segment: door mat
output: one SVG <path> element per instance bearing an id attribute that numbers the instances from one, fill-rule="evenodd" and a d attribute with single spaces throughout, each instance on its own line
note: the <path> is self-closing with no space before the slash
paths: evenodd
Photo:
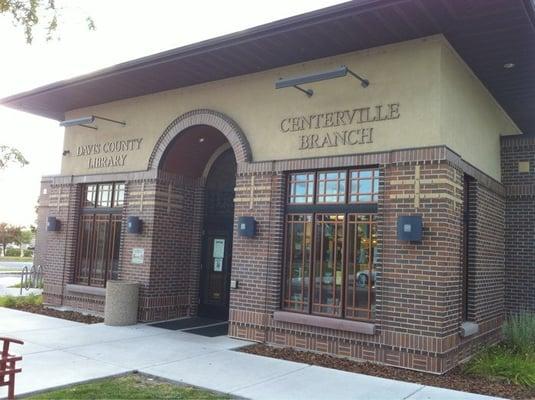
<path id="1" fill-rule="evenodd" d="M 224 336 L 228 335 L 228 322 L 224 322 L 219 324 L 215 325 L 196 328 L 186 330 L 185 332 L 199 335 L 207 337 L 211 337 Z"/>
<path id="2" fill-rule="evenodd" d="M 148 325 L 152 326 L 172 330 L 181 330 L 194 328 L 207 327 L 205 326 L 221 323 L 226 321 L 211 318 L 195 317 L 189 318 L 184 318 L 168 321 L 154 323 Z"/>

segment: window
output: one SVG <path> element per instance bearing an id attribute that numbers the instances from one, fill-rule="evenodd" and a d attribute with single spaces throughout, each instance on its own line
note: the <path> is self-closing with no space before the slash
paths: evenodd
<path id="1" fill-rule="evenodd" d="M 345 201 L 346 171 L 335 171 L 333 172 L 318 172 L 318 184 L 317 203 L 344 203 Z"/>
<path id="2" fill-rule="evenodd" d="M 376 216 L 372 214 L 349 214 L 348 221 L 348 243 L 347 256 L 345 306 L 346 317 L 358 319 L 372 319 L 372 307 L 375 303 L 375 289 L 376 273 L 374 265 L 377 249 L 377 230 L 375 221 Z"/>
<path id="3" fill-rule="evenodd" d="M 349 201 L 350 203 L 369 202 L 376 202 L 378 194 L 379 174 L 378 170 L 357 170 L 351 171 L 350 180 L 350 196 Z"/>
<path id="4" fill-rule="evenodd" d="M 302 312 L 306 310 L 309 300 L 310 278 L 312 259 L 312 215 L 299 215 L 287 214 L 286 234 L 287 240 L 286 253 L 285 257 L 288 263 L 285 278 L 285 285 L 284 307 L 287 309 L 297 310 Z"/>
<path id="5" fill-rule="evenodd" d="M 314 197 L 314 183 L 315 175 L 312 173 L 300 173 L 296 174 L 291 174 L 289 177 L 289 203 L 313 203 Z"/>
<path id="6" fill-rule="evenodd" d="M 83 186 L 83 193 L 81 205 L 81 213 L 78 238 L 77 259 L 75 278 L 75 283 L 87 285 L 104 287 L 108 279 L 116 278 L 118 267 L 122 221 L 122 207 L 124 203 L 124 195 L 125 187 L 124 183 L 103 183 L 101 184 L 91 184 Z"/>
<path id="7" fill-rule="evenodd" d="M 376 217 L 379 186 L 379 169 L 362 169 L 293 173 L 288 176 L 288 194 L 285 237 L 286 241 L 285 249 L 282 306 L 285 310 L 339 318 L 366 320 L 374 319 L 376 273 L 374 265 L 377 261 L 377 236 Z"/>
<path id="8" fill-rule="evenodd" d="M 314 291 L 312 310 L 314 313 L 334 316 L 341 316 L 342 304 L 341 300 L 342 296 L 342 283 L 344 251 L 344 214 L 323 214 L 317 213 L 315 221 L 315 235 L 314 280 L 313 293 Z"/>

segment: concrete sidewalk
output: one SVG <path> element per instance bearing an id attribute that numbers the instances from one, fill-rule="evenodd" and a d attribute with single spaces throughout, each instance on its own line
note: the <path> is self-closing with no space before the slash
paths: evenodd
<path id="1" fill-rule="evenodd" d="M 334 399 L 457 400 L 493 399 L 490 397 L 379 378 L 237 352 L 232 350 L 250 343 L 223 336 L 212 338 L 182 332 L 172 331 L 140 324 L 130 327 L 109 327 L 102 324 L 88 325 L 8 309 L 0 308 L 0 336 L 16 337 L 25 341 L 25 346 L 14 346 L 13 352 L 24 356 L 22 363 L 23 372 L 17 376 L 16 391 L 18 395 L 136 370 L 171 380 L 251 399 L 269 399 L 316 400 Z M 7 396 L 7 391 L 3 386 L 0 390 L 0 398 Z"/>
<path id="2" fill-rule="evenodd" d="M 20 273 L 16 274 L 5 274 L 0 271 L 0 296 L 8 295 L 17 297 L 23 295 L 21 296 L 26 296 L 30 294 L 35 294 L 37 295 L 42 293 L 42 289 L 38 289 L 32 288 L 27 290 L 25 289 L 22 290 L 22 295 L 20 288 L 16 288 L 10 287 L 21 283 Z"/>

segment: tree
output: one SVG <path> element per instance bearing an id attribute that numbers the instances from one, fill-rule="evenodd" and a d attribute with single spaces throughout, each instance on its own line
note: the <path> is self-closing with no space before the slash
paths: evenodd
<path id="1" fill-rule="evenodd" d="M 0 14 L 9 15 L 15 26 L 20 26 L 24 31 L 25 38 L 27 43 L 31 44 L 33 40 L 33 32 L 35 27 L 40 23 L 46 30 L 46 40 L 52 39 L 56 33 L 61 15 L 61 9 L 56 0 L 0 0 Z M 86 23 L 89 30 L 95 30 L 95 24 L 91 17 L 86 17 Z"/>
<path id="2" fill-rule="evenodd" d="M 11 228 L 12 241 L 18 245 L 20 249 L 20 258 L 24 257 L 24 245 L 32 242 L 33 238 L 33 234 L 31 229 L 24 229 L 23 227 L 15 226 Z"/>
<path id="3" fill-rule="evenodd" d="M 7 244 L 11 243 L 13 240 L 12 231 L 10 226 L 6 223 L 0 223 L 0 244 L 2 247 L 0 248 L 1 252 L 0 256 L 4 256 L 6 250 Z"/>
<path id="4" fill-rule="evenodd" d="M 3 145 L 0 145 L 0 170 L 6 169 L 9 164 L 18 164 L 21 166 L 27 165 L 29 163 L 20 151 L 15 148 Z"/>

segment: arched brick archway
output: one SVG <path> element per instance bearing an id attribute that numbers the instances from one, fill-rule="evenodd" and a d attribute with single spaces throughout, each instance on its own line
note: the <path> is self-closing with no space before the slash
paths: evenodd
<path id="1" fill-rule="evenodd" d="M 220 131 L 227 139 L 235 154 L 237 164 L 253 161 L 249 144 L 244 134 L 238 125 L 229 117 L 219 112 L 207 109 L 200 109 L 188 112 L 175 119 L 165 130 L 158 140 L 149 160 L 149 170 L 157 170 L 167 148 L 172 141 L 188 128 L 193 126 L 202 125 L 210 126 Z"/>

